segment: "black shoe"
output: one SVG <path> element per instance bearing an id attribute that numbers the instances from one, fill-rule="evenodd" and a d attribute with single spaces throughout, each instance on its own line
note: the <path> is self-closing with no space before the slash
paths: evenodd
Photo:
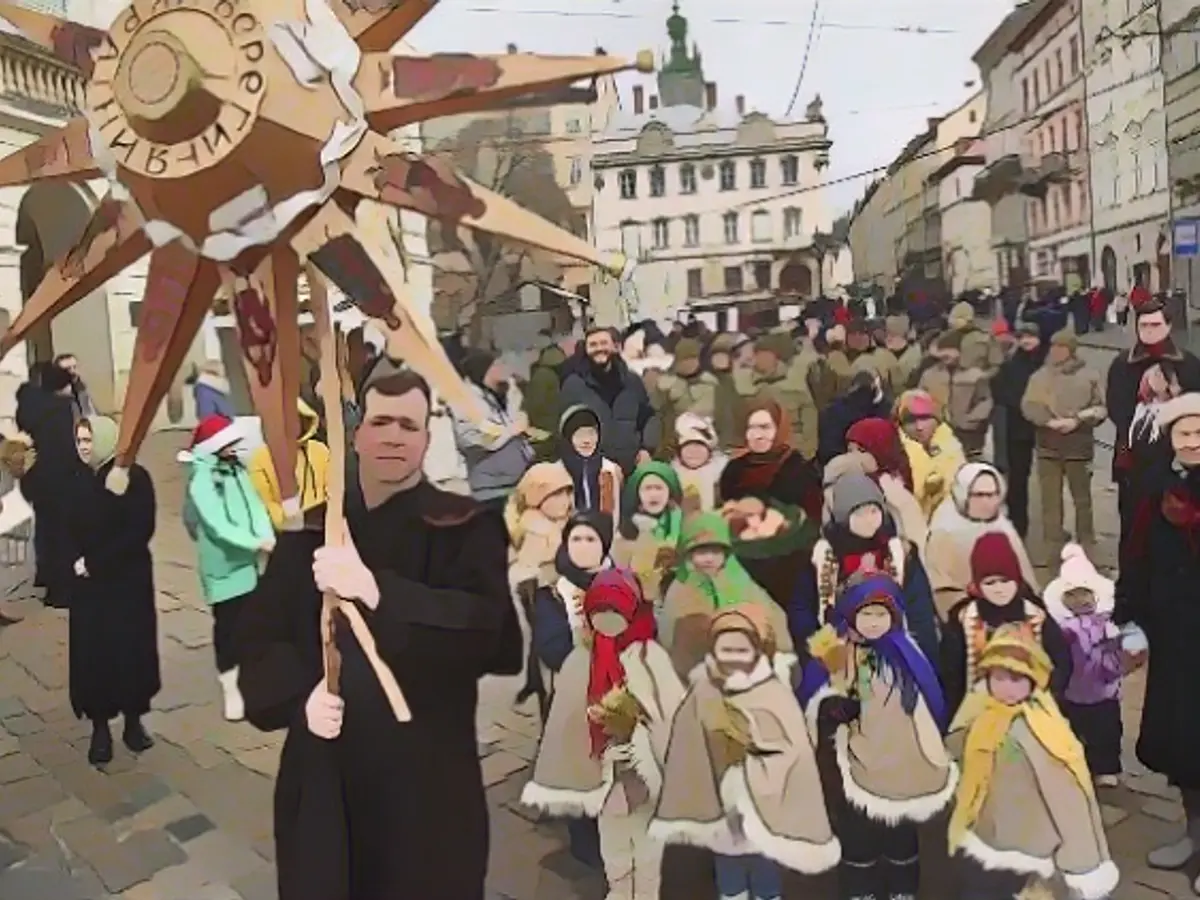
<path id="1" fill-rule="evenodd" d="M 145 729 L 139 717 L 126 717 L 123 735 L 123 742 L 130 751 L 136 754 L 144 752 L 154 746 L 154 740 Z"/>
<path id="2" fill-rule="evenodd" d="M 106 765 L 113 760 L 113 744 L 111 732 L 106 722 L 94 722 L 87 758 L 90 764 L 97 767 Z"/>

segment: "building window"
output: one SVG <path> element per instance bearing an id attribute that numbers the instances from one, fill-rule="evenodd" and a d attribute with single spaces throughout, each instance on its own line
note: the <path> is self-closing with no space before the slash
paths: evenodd
<path id="1" fill-rule="evenodd" d="M 739 241 L 739 219 L 738 214 L 734 212 L 730 212 L 723 215 L 723 225 L 725 244 L 737 244 Z"/>
<path id="2" fill-rule="evenodd" d="M 1035 108 L 1040 105 L 1041 100 L 1040 71 L 1035 69 L 1033 73 L 1033 107 Z"/>
<path id="3" fill-rule="evenodd" d="M 687 215 L 683 218 L 684 228 L 684 245 L 690 247 L 698 246 L 700 242 L 700 222 L 698 214 Z"/>
<path id="4" fill-rule="evenodd" d="M 784 238 L 793 238 L 800 235 L 802 226 L 802 210 L 798 207 L 786 207 L 783 212 Z"/>
<path id="5" fill-rule="evenodd" d="M 1084 143 L 1083 120 L 1082 113 L 1076 112 L 1074 116 L 1075 146 L 1076 151 L 1084 149 Z"/>
<path id="6" fill-rule="evenodd" d="M 1023 105 L 1023 113 L 1030 113 L 1030 88 L 1028 79 L 1022 79 L 1021 85 L 1022 89 Z"/>
<path id="7" fill-rule="evenodd" d="M 1133 197 L 1137 197 L 1141 195 L 1142 191 L 1142 172 L 1141 168 L 1140 157 L 1137 152 L 1132 152 L 1132 159 L 1133 185 Z"/>
<path id="8" fill-rule="evenodd" d="M 692 268 L 687 270 L 687 288 L 688 296 L 692 298 L 703 297 L 702 268 Z"/>
<path id="9" fill-rule="evenodd" d="M 1055 90 L 1052 88 L 1051 67 L 1051 63 L 1050 59 L 1046 59 L 1044 64 L 1045 76 L 1046 95 L 1047 99 L 1053 96 Z"/>
<path id="10" fill-rule="evenodd" d="M 576 118 L 571 118 L 566 121 L 566 132 L 569 134 L 578 134 L 582 133 L 582 127 L 580 119 Z"/>
<path id="11" fill-rule="evenodd" d="M 637 174 L 635 170 L 627 169 L 620 172 L 618 180 L 621 199 L 636 199 L 637 193 Z"/>
<path id="12" fill-rule="evenodd" d="M 730 161 L 721 162 L 719 169 L 720 177 L 720 190 L 725 191 L 731 191 L 736 189 L 736 167 L 734 162 Z"/>
<path id="13" fill-rule="evenodd" d="M 758 261 L 754 263 L 753 274 L 756 289 L 763 291 L 771 290 L 771 263 L 768 261 Z"/>
<path id="14" fill-rule="evenodd" d="M 744 286 L 743 281 L 743 274 L 740 266 L 730 266 L 724 268 L 724 284 L 725 292 L 730 293 L 742 292 Z"/>
<path id="15" fill-rule="evenodd" d="M 1057 132 L 1053 123 L 1051 123 L 1048 128 L 1049 136 L 1049 151 L 1054 154 L 1058 149 L 1057 140 Z"/>
<path id="16" fill-rule="evenodd" d="M 1059 227 L 1062 225 L 1060 201 L 1059 193 L 1055 190 L 1051 195 L 1051 206 L 1052 212 L 1051 223 L 1052 227 Z"/>
<path id="17" fill-rule="evenodd" d="M 581 183 L 583 176 L 583 161 L 582 157 L 574 156 L 570 158 L 569 184 L 573 187 Z"/>
<path id="18" fill-rule="evenodd" d="M 751 237 L 752 241 L 757 243 L 764 242 L 768 242 L 772 239 L 771 228 L 771 218 L 769 213 L 765 210 L 756 210 L 751 217 Z"/>
<path id="19" fill-rule="evenodd" d="M 1074 186 L 1069 184 L 1064 187 L 1062 194 L 1064 216 L 1069 222 L 1073 217 L 1073 202 L 1072 197 Z"/>
<path id="20" fill-rule="evenodd" d="M 1060 89 L 1065 81 L 1065 75 L 1063 55 L 1061 49 L 1057 49 L 1055 52 L 1055 62 L 1058 85 Z"/>
<path id="21" fill-rule="evenodd" d="M 689 163 L 681 164 L 679 171 L 680 183 L 680 190 L 682 194 L 695 194 L 697 191 L 697 184 L 695 166 Z"/>
<path id="22" fill-rule="evenodd" d="M 1077 37 L 1071 37 L 1069 44 L 1069 69 L 1071 76 L 1077 75 L 1079 71 L 1079 41 Z"/>
<path id="23" fill-rule="evenodd" d="M 780 159 L 781 175 L 781 181 L 783 185 L 794 185 L 798 183 L 799 167 L 799 158 L 795 155 L 786 155 Z"/>
<path id="24" fill-rule="evenodd" d="M 751 188 L 759 189 L 766 187 L 766 164 L 764 160 L 760 159 L 755 159 L 750 162 L 750 184 Z"/>
<path id="25" fill-rule="evenodd" d="M 658 218 L 653 221 L 652 227 L 653 229 L 653 245 L 655 249 L 664 249 L 669 247 L 669 220 L 665 218 Z"/>
<path id="26" fill-rule="evenodd" d="M 649 192 L 651 197 L 663 197 L 665 193 L 665 170 L 660 166 L 655 166 L 650 169 L 649 176 Z"/>

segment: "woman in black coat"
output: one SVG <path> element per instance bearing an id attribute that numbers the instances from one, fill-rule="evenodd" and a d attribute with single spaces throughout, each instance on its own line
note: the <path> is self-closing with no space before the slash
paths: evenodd
<path id="1" fill-rule="evenodd" d="M 1200 393 L 1190 393 L 1169 401 L 1159 409 L 1159 419 L 1171 447 L 1175 463 L 1157 480 L 1156 488 L 1140 496 L 1128 537 L 1122 549 L 1113 622 L 1122 626 L 1126 653 L 1140 654 L 1148 641 L 1150 655 L 1136 754 L 1145 767 L 1162 775 L 1181 791 L 1187 826 L 1184 837 L 1150 852 L 1148 863 L 1155 868 L 1182 868 L 1200 849 L 1194 837 L 1200 832 L 1200 733 L 1200 656 L 1196 652 L 1196 636 L 1200 631 L 1200 606 L 1196 602 L 1196 585 L 1200 580 Z"/>
<path id="2" fill-rule="evenodd" d="M 111 762 L 114 747 L 108 722 L 119 715 L 124 717 L 123 741 L 131 752 L 140 753 L 154 745 L 141 720 L 161 686 L 158 652 L 155 597 L 150 542 L 155 530 L 156 504 L 153 483 L 145 469 L 136 464 L 129 468 L 127 489 L 120 495 L 107 490 L 104 481 L 113 469 L 118 426 L 107 417 L 95 416 L 79 422 L 80 432 L 91 437 L 90 457 L 70 479 L 74 503 L 70 526 L 74 576 L 69 617 L 69 689 L 72 706 L 78 717 L 90 719 L 94 727 L 87 759 L 95 766 Z"/>

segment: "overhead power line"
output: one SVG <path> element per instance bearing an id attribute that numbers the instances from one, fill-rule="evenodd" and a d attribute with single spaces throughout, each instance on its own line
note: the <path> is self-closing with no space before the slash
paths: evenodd
<path id="1" fill-rule="evenodd" d="M 813 7 L 811 19 L 802 58 L 801 65 L 797 78 L 785 115 L 790 117 L 797 102 L 810 57 L 815 36 L 818 30 L 818 19 L 821 0 L 813 0 Z"/>

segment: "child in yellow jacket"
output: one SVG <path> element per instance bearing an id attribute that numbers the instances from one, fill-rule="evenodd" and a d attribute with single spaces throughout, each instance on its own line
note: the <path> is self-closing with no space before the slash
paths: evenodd
<path id="1" fill-rule="evenodd" d="M 903 393 L 896 403 L 896 419 L 901 431 L 901 441 L 909 462 L 913 478 L 913 491 L 927 520 L 945 497 L 949 495 L 955 473 L 966 461 L 963 449 L 950 426 L 938 420 L 936 403 L 926 391 L 912 390 Z"/>
<path id="2" fill-rule="evenodd" d="M 325 503 L 327 499 L 327 473 L 330 455 L 329 447 L 314 437 L 320 424 L 317 413 L 301 398 L 298 402 L 298 413 L 301 421 L 300 436 L 295 470 L 302 513 Z M 277 477 L 267 446 L 262 445 L 253 452 L 247 466 L 253 488 L 265 504 L 275 531 L 282 531 L 286 518 Z"/>

